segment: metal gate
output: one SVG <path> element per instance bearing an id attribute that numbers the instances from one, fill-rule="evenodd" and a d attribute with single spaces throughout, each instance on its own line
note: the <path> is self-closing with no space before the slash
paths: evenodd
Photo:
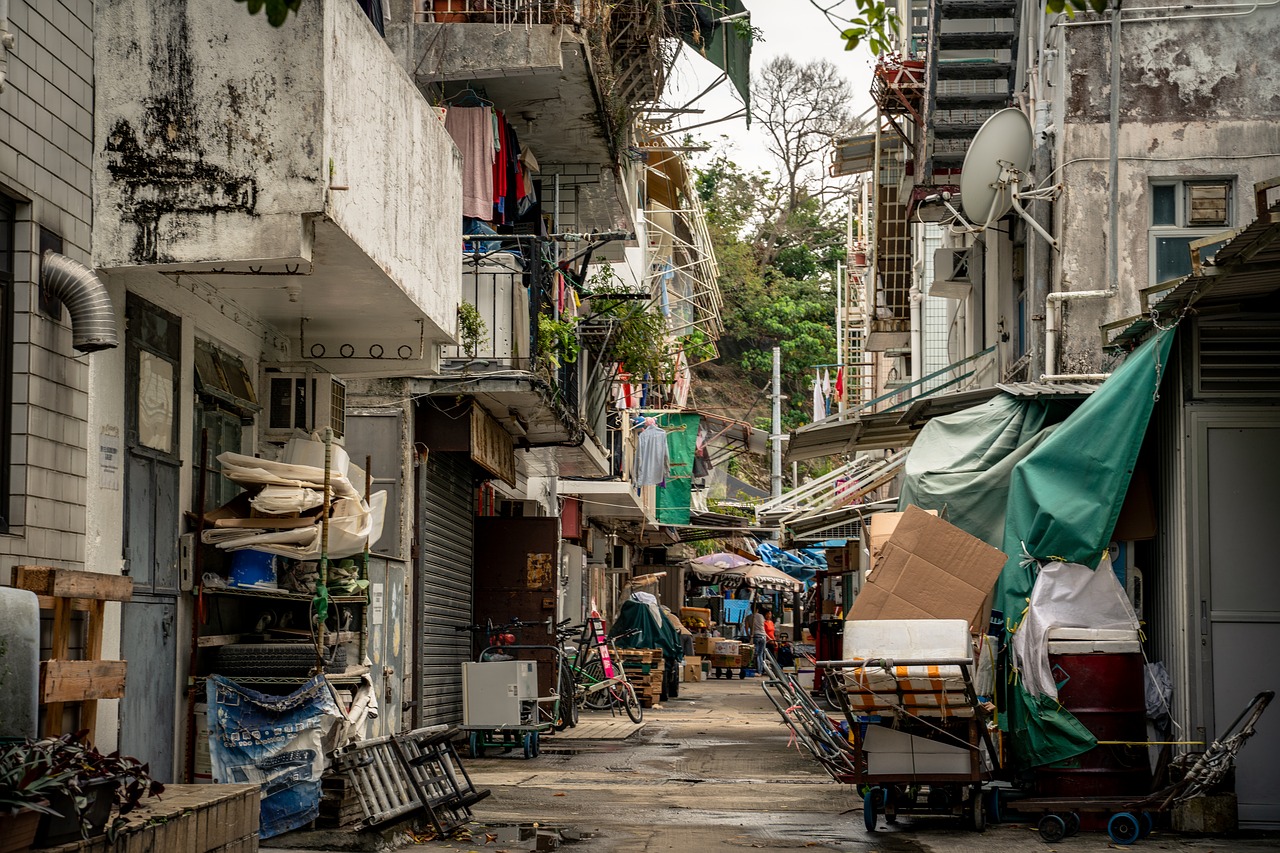
<path id="1" fill-rule="evenodd" d="M 470 659 L 471 635 L 454 629 L 473 623 L 473 538 L 474 524 L 472 466 L 468 454 L 431 451 L 418 479 L 418 532 L 419 552 L 417 570 L 422 631 L 416 692 L 421 714 L 419 726 L 461 723 L 462 717 L 461 663 Z"/>

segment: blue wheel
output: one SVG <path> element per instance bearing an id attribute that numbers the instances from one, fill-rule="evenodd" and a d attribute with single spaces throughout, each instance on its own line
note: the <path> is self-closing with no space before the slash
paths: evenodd
<path id="1" fill-rule="evenodd" d="M 540 733 L 536 731 L 532 733 L 532 748 L 533 756 L 536 757 L 540 754 Z"/>
<path id="2" fill-rule="evenodd" d="M 1140 838 L 1146 838 L 1152 833 L 1154 826 L 1154 820 L 1150 812 L 1142 812 L 1139 816 L 1141 825 L 1140 832 Z"/>
<path id="3" fill-rule="evenodd" d="M 480 732 L 473 731 L 469 735 L 469 749 L 472 757 L 479 758 L 484 756 L 484 744 Z"/>
<path id="4" fill-rule="evenodd" d="M 1108 834 L 1112 841 L 1118 845 L 1130 845 L 1136 842 L 1141 835 L 1139 820 L 1132 814 L 1125 812 L 1115 813 L 1110 819 L 1107 828 Z"/>
<path id="5" fill-rule="evenodd" d="M 523 755 L 524 759 L 529 759 L 535 756 L 534 737 L 533 733 L 525 733 L 521 740 Z"/>
<path id="6" fill-rule="evenodd" d="M 1001 809 L 999 789 L 992 788 L 985 793 L 987 819 L 990 824 L 999 824 L 1001 820 Z"/>
<path id="7" fill-rule="evenodd" d="M 864 824 L 868 832 L 873 832 L 876 830 L 877 818 L 877 803 L 880 793 L 879 788 L 873 786 L 865 794 L 863 800 Z"/>
<path id="8" fill-rule="evenodd" d="M 1048 843 L 1057 843 L 1066 837 L 1066 824 L 1061 816 L 1054 814 L 1047 814 L 1042 817 L 1038 824 L 1037 829 L 1042 840 Z"/>

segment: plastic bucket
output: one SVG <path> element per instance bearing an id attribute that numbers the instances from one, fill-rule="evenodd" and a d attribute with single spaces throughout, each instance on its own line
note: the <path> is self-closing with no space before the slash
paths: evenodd
<path id="1" fill-rule="evenodd" d="M 233 551 L 231 559 L 230 580 L 231 586 L 249 586 L 257 584 L 276 584 L 275 557 L 269 553 L 247 549 Z"/>

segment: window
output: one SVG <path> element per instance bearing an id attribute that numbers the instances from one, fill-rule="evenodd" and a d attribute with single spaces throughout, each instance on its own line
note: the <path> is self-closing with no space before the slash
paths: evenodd
<path id="1" fill-rule="evenodd" d="M 10 413 L 12 397 L 13 339 L 12 297 L 14 286 L 16 227 L 16 204 L 10 199 L 0 196 L 0 532 L 9 532 L 10 471 L 11 465 L 11 428 Z"/>
<path id="2" fill-rule="evenodd" d="M 1193 181 L 1173 179 L 1157 179 L 1150 183 L 1149 277 L 1151 285 L 1185 277 L 1193 272 L 1189 244 L 1229 229 L 1232 222 L 1232 181 L 1228 179 L 1200 179 Z M 1217 251 L 1217 245 L 1200 249 L 1201 260 L 1207 260 Z"/>
<path id="3" fill-rule="evenodd" d="M 197 490 L 200 467 L 203 462 L 205 488 L 204 495 L 206 511 L 222 506 L 240 493 L 241 488 L 223 476 L 216 456 L 224 452 L 241 452 L 244 427 L 253 423 L 253 416 L 260 410 L 249 374 L 242 359 L 204 340 L 197 340 L 195 348 L 196 397 L 194 442 L 192 457 L 196 462 Z M 201 431 L 207 431 L 208 443 L 206 460 L 200 457 Z"/>

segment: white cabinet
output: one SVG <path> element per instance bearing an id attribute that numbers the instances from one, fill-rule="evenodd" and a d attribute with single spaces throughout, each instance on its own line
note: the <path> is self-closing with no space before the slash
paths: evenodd
<path id="1" fill-rule="evenodd" d="M 463 686 L 463 721 L 466 726 L 493 727 L 527 725 L 536 720 L 536 704 L 538 687 L 536 661 L 509 661 L 467 662 L 462 664 Z"/>

